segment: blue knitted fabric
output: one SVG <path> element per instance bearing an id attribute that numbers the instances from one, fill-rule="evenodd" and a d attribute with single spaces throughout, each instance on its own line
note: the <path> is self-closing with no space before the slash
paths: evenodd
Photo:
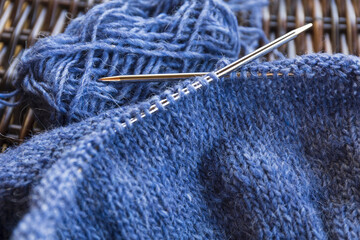
<path id="1" fill-rule="evenodd" d="M 97 77 L 121 73 L 151 73 L 167 71 L 209 71 L 226 62 L 222 57 L 235 58 L 244 42 L 230 7 L 219 1 L 161 1 L 154 4 L 150 0 L 103 3 L 72 23 L 65 34 L 42 40 L 23 56 L 18 85 L 36 108 L 36 113 L 48 117 L 48 126 L 61 126 L 33 137 L 23 144 L 0 155 L 0 238 L 25 239 L 296 239 L 360 239 L 360 154 L 359 150 L 360 120 L 360 59 L 353 56 L 316 54 L 268 63 L 252 63 L 239 70 L 241 74 L 219 79 L 213 74 L 209 74 L 215 81 L 208 83 L 200 78 L 172 84 L 107 84 L 96 81 Z M 148 110 L 152 103 L 161 110 L 151 115 Z M 198 91 L 190 84 L 199 80 L 203 85 Z M 165 98 L 171 103 L 165 107 L 160 103 Z M 138 121 L 131 125 L 130 117 L 137 117 Z M 174 100 L 172 93 L 179 93 L 180 99 Z M 181 90 L 185 87 L 191 92 L 187 95 Z M 268 72 L 274 73 L 274 77 L 265 77 Z M 140 112 L 145 112 L 146 116 L 140 119 Z M 182 36 L 197 36 L 190 40 Z"/>
<path id="2" fill-rule="evenodd" d="M 1 155 L 0 184 L 1 221 L 3 230 L 12 225 L 19 215 L 26 213 L 13 232 L 13 239 L 180 239 L 239 239 L 243 238 L 314 239 L 355 239 L 360 237 L 359 192 L 360 173 L 359 166 L 359 80 L 360 58 L 339 55 L 329 56 L 318 54 L 273 63 L 253 64 L 242 69 L 243 76 L 219 79 L 198 90 L 190 88 L 191 93 L 174 102 L 169 93 L 179 91 L 181 85 L 160 94 L 157 98 L 127 107 L 109 110 L 98 116 L 36 136 L 24 144 Z M 156 114 L 148 116 L 130 126 L 123 128 L 121 123 L 151 103 L 158 103 L 165 96 L 172 103 Z M 281 73 L 285 76 L 271 77 L 258 77 L 259 72 Z M 289 72 L 296 73 L 291 77 L 285 77 Z"/>

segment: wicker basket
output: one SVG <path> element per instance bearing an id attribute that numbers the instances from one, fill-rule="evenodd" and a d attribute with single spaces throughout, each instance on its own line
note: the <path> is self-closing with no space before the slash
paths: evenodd
<path id="1" fill-rule="evenodd" d="M 292 1 L 278 0 L 272 0 L 270 6 L 263 9 L 263 24 L 264 30 L 270 40 L 274 39 L 290 30 L 311 22 L 315 25 L 312 30 L 279 49 L 290 58 L 301 54 L 321 51 L 331 53 L 339 52 L 358 55 L 360 51 L 360 38 L 357 33 L 360 26 L 360 1 L 342 0 L 296 0 Z M 21 55 L 24 48 L 31 46 L 37 38 L 57 34 L 63 31 L 69 20 L 81 14 L 95 4 L 102 2 L 100 0 L 1 0 L 0 13 L 0 91 L 13 90 L 11 86 L 14 73 L 14 60 Z M 21 143 L 26 137 L 42 129 L 37 123 L 32 110 L 25 105 L 0 108 L 0 143 L 3 151 L 10 145 Z M 19 96 L 15 96 L 10 101 L 15 102 Z M 268 55 L 269 60 L 273 60 L 273 54 Z M 239 22 L 242 23 L 242 16 L 239 16 Z"/>

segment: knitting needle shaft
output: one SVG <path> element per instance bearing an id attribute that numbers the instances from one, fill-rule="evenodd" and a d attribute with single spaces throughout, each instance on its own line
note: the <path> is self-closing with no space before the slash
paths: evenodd
<path id="1" fill-rule="evenodd" d="M 265 55 L 270 52 L 284 44 L 290 41 L 296 37 L 301 33 L 312 27 L 312 23 L 303 26 L 294 30 L 293 30 L 269 43 L 249 54 L 243 57 L 219 70 L 215 72 L 219 77 L 231 72 L 243 65 L 248 63 L 260 57 Z M 99 80 L 104 81 L 110 81 L 133 82 L 139 82 L 164 81 L 169 81 L 169 79 L 177 79 L 193 77 L 198 76 L 203 76 L 209 73 L 203 72 L 196 72 L 194 73 L 180 73 L 158 74 L 151 74 L 129 75 L 123 75 L 119 76 L 107 77 L 99 79 Z"/>
<path id="2" fill-rule="evenodd" d="M 290 32 L 282 37 L 262 47 L 260 52 L 256 50 L 253 55 L 253 53 L 246 56 L 238 61 L 227 66 L 223 68 L 216 72 L 217 76 L 220 77 L 230 71 L 235 67 L 239 67 L 248 62 L 256 56 L 261 56 L 264 52 L 268 52 L 269 47 L 266 47 L 271 44 L 270 49 L 274 49 L 274 46 L 277 47 L 286 42 L 294 38 L 299 34 L 312 26 L 312 24 L 308 24 L 301 28 L 296 29 Z M 145 111 L 140 113 L 140 118 L 136 117 L 132 117 L 129 122 L 131 125 L 142 118 L 146 117 Z M 157 104 L 152 104 L 149 108 L 147 113 L 152 114 L 159 111 Z M 196 81 L 191 84 L 194 89 L 198 89 L 203 86 L 200 81 Z M 171 103 L 165 98 L 158 102 L 164 107 L 165 107 Z M 176 92 L 171 95 L 176 102 L 180 97 L 180 93 Z M 190 94 L 190 91 L 188 87 L 185 87 L 180 91 L 186 95 Z M 209 75 L 203 79 L 210 83 L 214 80 L 210 76 Z M 121 125 L 125 128 L 128 124 L 124 121 Z"/>
<path id="3" fill-rule="evenodd" d="M 230 64 L 219 70 L 215 72 L 218 77 L 220 77 L 228 73 L 233 71 L 238 68 L 258 58 L 263 56 L 284 44 L 290 41 L 295 38 L 301 33 L 312 27 L 312 23 L 310 23 L 306 25 L 291 31 L 281 37 L 280 37 L 249 54 Z"/>
<path id="4" fill-rule="evenodd" d="M 203 76 L 209 73 L 207 72 L 196 72 L 192 73 L 178 73 L 158 74 L 149 74 L 129 75 L 125 75 L 108 77 L 102 78 L 98 80 L 105 81 L 112 81 L 131 82 L 138 82 L 139 80 L 142 82 L 149 80 L 149 81 L 167 79 L 172 79 L 187 78 L 199 76 Z"/>

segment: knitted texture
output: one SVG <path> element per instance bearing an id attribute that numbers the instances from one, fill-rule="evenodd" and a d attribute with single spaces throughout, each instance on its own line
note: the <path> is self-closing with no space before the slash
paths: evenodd
<path id="1" fill-rule="evenodd" d="M 185 82 L 145 102 L 107 111 L 95 117 L 41 134 L 0 156 L 0 205 L 2 231 L 17 221 L 17 217 L 26 213 L 13 232 L 13 239 L 239 239 L 270 239 L 355 239 L 360 237 L 359 216 L 360 195 L 358 185 L 360 181 L 359 157 L 360 97 L 360 59 L 356 57 L 317 54 L 271 63 L 254 63 L 243 68 L 240 75 L 214 81 L 196 91 Z M 159 104 L 161 98 L 168 98 L 171 104 L 156 114 L 150 115 L 125 128 L 120 124 L 154 103 Z M 183 85 L 189 87 L 191 94 L 181 94 L 180 100 L 174 101 L 169 93 L 179 92 Z M 258 73 L 274 72 L 275 77 L 259 77 Z M 295 76 L 287 76 L 290 71 Z"/>
<path id="2" fill-rule="evenodd" d="M 236 18 L 228 6 L 219 0 L 163 0 L 159 1 L 141 0 L 133 1 L 112 1 L 97 6 L 92 9 L 84 16 L 76 19 L 69 25 L 64 34 L 40 40 L 22 56 L 19 72 L 18 87 L 23 89 L 23 94 L 45 126 L 53 126 L 66 124 L 93 116 L 106 110 L 144 100 L 155 94 L 162 92 L 168 87 L 169 83 L 127 84 L 111 83 L 98 81 L 100 77 L 127 74 L 188 72 L 206 72 L 214 70 L 216 62 L 221 58 L 237 59 L 242 45 L 244 51 L 248 51 L 258 45 L 258 41 L 262 36 L 252 28 L 239 31 Z M 247 36 L 240 39 L 240 33 Z"/>
<path id="3" fill-rule="evenodd" d="M 113 1 L 97 6 L 87 14 L 72 22 L 65 34 L 42 40 L 23 56 L 18 84 L 37 110 L 37 114 L 47 116 L 49 125 L 66 125 L 33 137 L 23 144 L 0 155 L 0 238 L 25 239 L 292 239 L 360 239 L 360 233 L 360 160 L 359 156 L 360 102 L 360 59 L 352 56 L 317 54 L 269 63 L 253 63 L 242 68 L 239 75 L 232 73 L 230 77 L 219 79 L 212 73 L 213 82 L 208 83 L 200 78 L 173 84 L 115 84 L 96 82 L 97 78 L 107 75 L 185 71 L 208 71 L 236 56 L 246 43 L 261 38 L 261 32 L 255 28 L 239 28 L 230 7 L 234 8 L 236 2 L 255 7 L 254 1 L 230 1 L 228 6 L 219 1 L 161 1 L 139 0 L 135 1 Z M 196 91 L 190 84 L 199 79 L 204 86 Z M 150 104 L 156 104 L 160 110 L 153 114 L 148 113 Z M 171 103 L 163 108 L 161 99 L 166 99 Z M 175 101 L 172 93 L 179 93 L 180 99 Z M 132 124 L 129 120 L 132 116 L 139 120 Z M 247 52 L 257 44 L 246 45 Z M 183 87 L 188 87 L 190 94 L 182 92 Z M 265 77 L 268 72 L 274 73 L 274 77 Z M 219 61 L 224 55 L 227 59 Z"/>

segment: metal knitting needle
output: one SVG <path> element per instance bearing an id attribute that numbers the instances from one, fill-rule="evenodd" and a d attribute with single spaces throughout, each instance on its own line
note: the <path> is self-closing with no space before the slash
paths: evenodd
<path id="1" fill-rule="evenodd" d="M 261 56 L 267 53 L 273 49 L 289 41 L 294 38 L 302 32 L 312 27 L 312 24 L 308 24 L 292 31 L 280 38 L 270 43 L 250 54 L 233 63 L 232 63 L 217 71 L 215 73 L 219 78 L 227 73 L 228 73 L 236 68 L 241 66 L 256 58 Z M 140 118 L 136 117 L 131 118 L 128 123 L 122 122 L 120 126 L 125 127 L 129 125 L 127 123 L 132 124 L 137 121 L 145 117 L 146 117 L 146 113 L 142 111 L 140 114 Z M 157 104 L 152 104 L 146 112 L 149 114 L 152 114 L 160 110 Z M 157 103 L 164 107 L 170 104 L 170 102 L 166 97 Z M 200 81 L 196 81 L 190 85 L 195 89 L 199 89 L 203 86 Z M 177 101 L 180 97 L 180 93 L 176 92 L 171 95 L 174 101 Z M 191 91 L 186 87 L 180 90 L 183 94 L 188 95 Z M 203 79 L 209 83 L 213 81 L 213 80 L 209 75 Z"/>
<path id="2" fill-rule="evenodd" d="M 269 43 L 249 54 L 243 57 L 219 70 L 215 72 L 218 77 L 222 76 L 246 64 L 255 59 L 265 55 L 270 52 L 284 44 L 290 41 L 296 37 L 301 33 L 312 27 L 312 23 L 303 26 L 294 30 L 293 30 Z M 129 75 L 124 75 L 108 77 L 102 78 L 98 80 L 103 81 L 111 81 L 132 82 L 140 82 L 165 81 L 169 81 L 169 79 L 178 79 L 194 77 L 199 76 L 203 76 L 209 73 L 206 72 L 196 72 L 192 73 L 180 73 L 158 74 L 151 74 Z"/>
<path id="3" fill-rule="evenodd" d="M 111 81 L 132 82 L 142 82 L 147 81 L 145 82 L 160 81 L 165 81 L 168 79 L 178 79 L 195 77 L 199 76 L 203 76 L 209 73 L 207 72 L 195 72 L 193 73 L 177 73 L 157 74 L 149 74 L 129 75 L 124 75 L 108 77 L 102 78 L 98 80 L 103 81 Z"/>

